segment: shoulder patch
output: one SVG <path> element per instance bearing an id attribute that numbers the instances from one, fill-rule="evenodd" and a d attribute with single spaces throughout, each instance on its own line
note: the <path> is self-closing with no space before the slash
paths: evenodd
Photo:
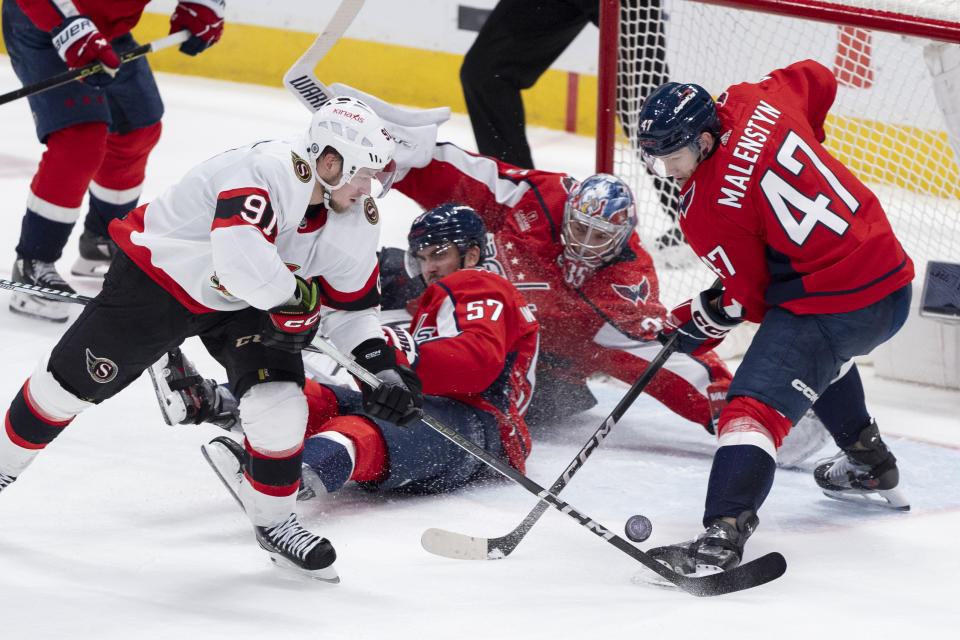
<path id="1" fill-rule="evenodd" d="M 293 164 L 294 172 L 297 177 L 301 182 L 306 183 L 310 182 L 312 178 L 312 172 L 308 163 L 294 152 L 291 150 L 291 155 Z"/>
<path id="2" fill-rule="evenodd" d="M 379 214 L 378 209 L 374 200 L 372 197 L 367 197 L 363 202 L 363 209 L 366 220 L 372 225 L 376 225 L 379 221 Z"/>

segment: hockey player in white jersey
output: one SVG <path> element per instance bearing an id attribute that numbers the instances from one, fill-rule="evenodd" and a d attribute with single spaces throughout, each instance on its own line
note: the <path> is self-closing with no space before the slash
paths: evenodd
<path id="1" fill-rule="evenodd" d="M 337 581 L 331 543 L 300 526 L 295 513 L 307 412 L 301 351 L 320 328 L 340 350 L 349 352 L 384 381 L 376 390 L 362 386 L 364 410 L 371 416 L 404 425 L 420 416 L 420 381 L 411 370 L 397 364 L 395 353 L 383 340 L 378 317 L 378 274 L 379 214 L 373 198 L 385 194 L 393 177 L 395 144 L 377 115 L 359 99 L 335 98 L 316 111 L 306 134 L 291 140 L 267 140 L 229 150 L 198 165 L 160 197 L 110 225 L 110 235 L 121 249 L 105 278 L 104 287 L 25 382 L 10 405 L 0 439 L 0 489 L 7 490 L 39 452 L 83 410 L 118 393 L 161 356 L 194 334 L 224 367 L 239 403 L 248 459 L 240 494 L 258 541 L 277 563 L 295 566 L 322 580 Z"/>

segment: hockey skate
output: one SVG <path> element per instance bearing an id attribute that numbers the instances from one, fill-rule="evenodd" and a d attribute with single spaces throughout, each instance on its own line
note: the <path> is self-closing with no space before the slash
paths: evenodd
<path id="1" fill-rule="evenodd" d="M 244 510 L 244 506 L 239 496 L 240 485 L 243 477 L 243 470 L 248 454 L 242 445 L 228 436 L 220 436 L 201 446 L 201 453 L 231 495 Z M 304 464 L 302 468 L 301 482 L 297 497 L 298 502 L 316 497 L 315 486 L 322 487 L 322 484 L 314 471 Z M 315 480 L 315 484 L 308 481 L 311 475 Z"/>
<path id="2" fill-rule="evenodd" d="M 291 514 L 286 520 L 271 527 L 255 527 L 256 537 L 261 547 L 269 553 L 273 562 L 280 566 L 295 569 L 319 580 L 338 584 L 340 580 L 333 566 L 336 559 L 336 553 L 332 545 L 327 539 L 317 536 L 306 529 L 299 523 L 296 514 Z"/>
<path id="3" fill-rule="evenodd" d="M 227 436 L 218 436 L 208 443 L 201 446 L 201 452 L 204 458 L 242 510 L 246 511 L 240 496 L 240 488 L 243 478 L 243 470 L 248 455 L 243 445 Z"/>
<path id="4" fill-rule="evenodd" d="M 202 379 L 193 363 L 177 348 L 163 356 L 148 369 L 165 422 L 169 425 L 182 424 L 197 424 L 208 422 L 229 431 L 239 426 L 239 412 L 236 400 L 227 390 L 221 387 L 213 379 Z"/>
<path id="5" fill-rule="evenodd" d="M 13 483 L 16 479 L 15 477 L 7 475 L 1 472 L 0 473 L 0 491 L 1 491 L 8 486 Z"/>
<path id="6" fill-rule="evenodd" d="M 68 320 L 71 303 L 65 301 L 39 295 L 30 294 L 19 291 L 14 291 L 11 296 L 9 306 L 11 312 L 55 322 L 64 322 Z M 24 259 L 20 258 L 15 261 L 10 278 L 14 281 L 72 294 L 76 291 L 66 283 L 57 271 L 53 264 L 34 259 Z"/>
<path id="7" fill-rule="evenodd" d="M 113 257 L 117 250 L 117 245 L 111 238 L 97 235 L 84 229 L 79 239 L 79 256 L 70 270 L 73 275 L 86 277 L 103 278 L 109 269 Z"/>
<path id="8" fill-rule="evenodd" d="M 257 541 L 270 555 L 272 561 L 282 567 L 294 569 L 313 578 L 332 583 L 339 583 L 339 578 L 332 565 L 336 558 L 336 553 L 330 542 L 313 534 L 302 527 L 293 513 L 285 521 L 270 527 L 254 527 Z M 240 495 L 240 487 L 243 480 L 243 469 L 247 454 L 243 446 L 228 436 L 219 436 L 200 448 L 205 459 L 242 510 L 246 511 Z"/>
<path id="9" fill-rule="evenodd" d="M 899 473 L 894 456 L 881 439 L 876 422 L 871 420 L 870 424 L 860 432 L 858 441 L 865 449 L 847 447 L 829 459 L 819 460 L 814 472 L 815 480 L 825 495 L 834 499 L 857 502 L 906 511 L 910 509 L 909 501 L 899 487 Z"/>
<path id="10" fill-rule="evenodd" d="M 793 426 L 777 450 L 777 465 L 782 468 L 789 468 L 796 467 L 805 460 L 821 449 L 831 440 L 829 432 L 813 411 L 809 409 L 804 416 Z"/>
<path id="11" fill-rule="evenodd" d="M 753 511 L 744 511 L 737 517 L 735 526 L 730 524 L 719 518 L 714 519 L 695 540 L 677 544 L 653 548 L 647 552 L 649 556 L 678 573 L 690 576 L 701 576 L 731 569 L 739 565 L 742 558 L 745 543 L 757 527 L 759 520 Z"/>

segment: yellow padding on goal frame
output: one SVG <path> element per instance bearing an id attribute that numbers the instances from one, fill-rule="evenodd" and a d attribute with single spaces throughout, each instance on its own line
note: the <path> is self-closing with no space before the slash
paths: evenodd
<path id="1" fill-rule="evenodd" d="M 827 116 L 827 145 L 856 175 L 867 182 L 877 182 L 946 198 L 960 198 L 960 175 L 944 132 L 845 118 Z M 466 113 L 459 77 L 460 55 L 352 39 L 343 37 L 319 63 L 315 73 L 323 82 L 343 82 L 393 103 L 421 107 L 450 106 L 453 111 Z M 157 71 L 280 87 L 283 74 L 313 42 L 316 34 L 228 22 L 220 43 L 196 57 L 185 56 L 174 48 L 150 54 L 151 67 Z M 577 76 L 573 128 L 567 118 L 571 73 L 549 69 L 532 89 L 522 92 L 528 124 L 595 136 L 597 76 L 581 75 Z M 168 34 L 169 15 L 145 13 L 133 33 L 140 43 L 150 42 Z M 855 148 L 851 142 L 857 138 L 870 140 L 866 148 Z"/>

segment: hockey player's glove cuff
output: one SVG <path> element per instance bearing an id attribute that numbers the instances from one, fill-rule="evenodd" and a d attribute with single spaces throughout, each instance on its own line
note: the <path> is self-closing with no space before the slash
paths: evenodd
<path id="1" fill-rule="evenodd" d="M 702 292 L 696 297 L 683 303 L 672 310 L 667 317 L 665 329 L 660 333 L 660 340 L 664 342 L 676 333 L 678 337 L 678 350 L 688 354 L 699 355 L 708 351 L 719 345 L 729 332 L 743 321 L 743 310 L 741 305 L 734 300 L 724 306 L 723 299 L 724 289 L 709 289 Z"/>

